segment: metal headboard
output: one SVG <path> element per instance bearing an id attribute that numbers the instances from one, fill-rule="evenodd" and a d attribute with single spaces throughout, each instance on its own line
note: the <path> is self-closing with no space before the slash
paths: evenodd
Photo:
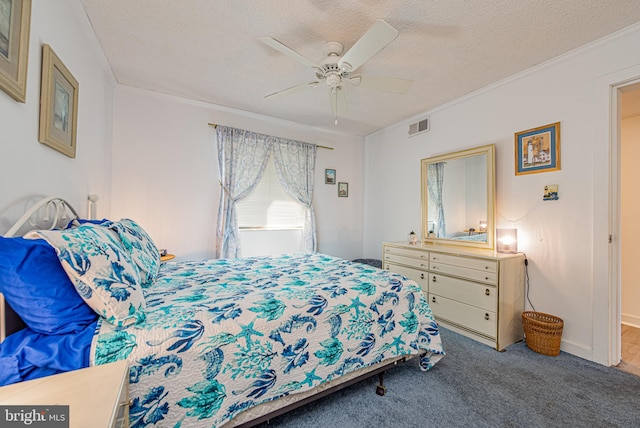
<path id="1" fill-rule="evenodd" d="M 63 228 L 72 220 L 79 217 L 75 209 L 65 200 L 58 197 L 50 196 L 42 199 L 37 202 L 27 210 L 24 214 L 4 235 L 4 237 L 12 237 L 21 236 L 32 230 L 37 230 Z M 0 343 L 4 340 L 6 336 L 24 327 L 24 323 L 7 303 L 0 292 Z"/>

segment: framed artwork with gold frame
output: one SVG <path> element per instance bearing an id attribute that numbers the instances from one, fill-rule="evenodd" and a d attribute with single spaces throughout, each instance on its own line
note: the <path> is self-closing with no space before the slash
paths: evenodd
<path id="1" fill-rule="evenodd" d="M 0 0 L 0 88 L 17 101 L 25 103 L 26 98 L 27 69 L 31 10 L 31 0 Z"/>
<path id="2" fill-rule="evenodd" d="M 78 91 L 79 85 L 77 81 L 49 45 L 44 44 L 42 54 L 42 76 L 40 106 L 40 118 L 39 141 L 44 144 L 72 158 L 76 157 L 76 145 L 78 98 Z"/>
<path id="3" fill-rule="evenodd" d="M 560 122 L 556 122 L 551 124 L 519 132 L 515 134 L 515 174 L 519 175 L 560 170 Z"/>

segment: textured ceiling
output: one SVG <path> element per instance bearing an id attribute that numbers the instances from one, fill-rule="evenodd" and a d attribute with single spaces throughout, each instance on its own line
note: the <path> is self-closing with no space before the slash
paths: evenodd
<path id="1" fill-rule="evenodd" d="M 640 21 L 639 0 L 381 0 L 377 1 L 331 0 L 81 0 L 115 76 L 120 84 L 171 94 L 308 125 L 363 136 L 416 115 Z M 316 79 L 313 71 L 259 41 L 259 37 L 270 36 L 314 62 L 323 60 L 325 42 L 338 41 L 348 50 L 377 19 L 383 19 L 399 31 L 400 35 L 357 70 L 368 75 L 395 77 L 414 80 L 407 94 L 398 95 L 345 84 L 349 111 L 339 117 L 336 126 L 329 100 L 329 88 L 323 83 L 314 88 L 284 97 L 265 99 L 265 95 Z"/>

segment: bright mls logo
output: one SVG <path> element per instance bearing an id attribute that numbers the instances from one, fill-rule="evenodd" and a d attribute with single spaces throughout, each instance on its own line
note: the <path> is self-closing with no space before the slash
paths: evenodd
<path id="1" fill-rule="evenodd" d="M 0 426 L 4 428 L 23 427 L 54 428 L 69 428 L 69 406 L 60 405 L 54 406 L 0 406 Z"/>

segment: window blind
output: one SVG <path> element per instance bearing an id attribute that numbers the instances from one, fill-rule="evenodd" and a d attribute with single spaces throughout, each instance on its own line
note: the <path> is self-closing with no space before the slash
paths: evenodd
<path id="1" fill-rule="evenodd" d="M 304 224 L 304 211 L 302 205 L 286 193 L 277 176 L 273 160 L 271 156 L 268 161 L 262 178 L 251 194 L 237 204 L 238 228 L 243 229 L 301 229 Z"/>

